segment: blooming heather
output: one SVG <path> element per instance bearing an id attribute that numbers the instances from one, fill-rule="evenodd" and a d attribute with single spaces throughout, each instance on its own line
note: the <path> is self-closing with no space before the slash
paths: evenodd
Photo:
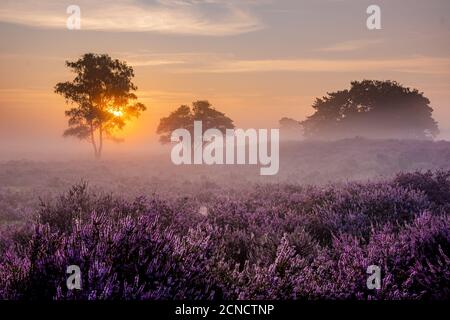
<path id="1" fill-rule="evenodd" d="M 192 199 L 166 199 L 155 197 L 141 197 L 131 201 L 90 191 L 86 184 L 77 185 L 53 202 L 42 205 L 33 221 L 2 231 L 0 238 L 0 299 L 288 299 L 361 299 L 370 300 L 417 299 L 440 300 L 450 298 L 450 225 L 449 214 L 450 185 L 448 172 L 401 174 L 385 182 L 335 184 L 320 188 L 283 184 L 268 184 L 242 190 L 232 196 L 224 194 Z M 70 265 L 78 265 L 81 271 L 81 290 L 67 290 L 65 269 Z M 380 266 L 382 275 L 381 288 L 377 290 L 368 289 L 366 269 L 371 265 Z"/>

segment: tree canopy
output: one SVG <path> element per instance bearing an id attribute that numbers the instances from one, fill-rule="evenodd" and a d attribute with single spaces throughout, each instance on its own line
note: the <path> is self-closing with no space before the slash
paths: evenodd
<path id="1" fill-rule="evenodd" d="M 202 121 L 202 126 L 203 130 L 214 128 L 219 130 L 223 133 L 225 133 L 227 129 L 232 129 L 235 127 L 232 120 L 223 113 L 217 110 L 206 100 L 200 100 L 192 103 L 192 109 L 186 105 L 182 105 L 168 116 L 161 119 L 156 131 L 160 136 L 160 142 L 164 144 L 169 143 L 172 132 L 177 129 L 187 129 L 193 137 L 193 129 L 194 121 Z"/>
<path id="2" fill-rule="evenodd" d="M 417 90 L 405 87 L 394 81 L 384 81 L 366 80 L 351 82 L 351 89 L 333 92 L 321 98 L 317 98 L 312 107 L 315 109 L 315 113 L 302 122 L 306 138 L 341 138 L 359 136 L 375 138 L 400 138 L 423 139 L 435 137 L 439 132 L 437 123 L 432 117 L 433 110 L 430 106 L 430 100 Z"/>
<path id="3" fill-rule="evenodd" d="M 297 140 L 302 138 L 303 134 L 303 128 L 300 122 L 291 118 L 284 117 L 279 120 L 280 135 L 282 139 L 287 140 Z"/>
<path id="4" fill-rule="evenodd" d="M 69 128 L 64 132 L 64 136 L 73 136 L 90 142 L 93 146 L 95 157 L 100 158 L 102 151 L 104 138 L 110 139 L 114 141 L 122 141 L 114 135 L 124 127 L 127 122 L 133 118 L 137 118 L 146 108 L 143 104 L 136 101 L 138 97 L 133 93 L 138 89 L 132 81 L 134 74 L 133 68 L 122 61 L 112 58 L 106 54 L 99 55 L 88 52 L 75 62 L 66 61 L 66 66 L 76 75 L 73 80 L 56 84 L 55 92 L 63 96 L 72 107 L 64 113 L 69 117 L 68 124 Z"/>

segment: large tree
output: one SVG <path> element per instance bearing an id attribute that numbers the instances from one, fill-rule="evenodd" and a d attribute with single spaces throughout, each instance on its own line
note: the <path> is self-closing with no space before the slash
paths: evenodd
<path id="1" fill-rule="evenodd" d="M 432 110 L 429 99 L 416 89 L 405 87 L 394 81 L 383 81 L 365 80 L 360 82 L 356 81 L 352 82 L 350 89 L 330 93 L 321 98 L 317 98 L 313 106 L 315 113 L 302 122 L 307 138 L 339 138 L 359 136 L 377 138 L 399 138 L 426 139 L 435 137 L 439 132 L 436 121 L 432 117 Z"/>
<path id="2" fill-rule="evenodd" d="M 232 120 L 223 113 L 217 110 L 206 100 L 200 100 L 192 103 L 192 110 L 188 105 L 183 105 L 174 111 L 167 117 L 162 118 L 157 129 L 157 132 L 160 136 L 160 142 L 164 144 L 169 143 L 172 132 L 177 129 L 186 129 L 191 133 L 191 137 L 193 137 L 193 129 L 194 121 L 202 121 L 202 128 L 204 131 L 213 128 L 220 130 L 222 133 L 226 133 L 226 129 L 230 129 L 234 128 L 233 120 Z"/>
<path id="3" fill-rule="evenodd" d="M 103 143 L 105 138 L 117 141 L 122 141 L 114 135 L 124 127 L 127 122 L 133 118 L 137 118 L 146 108 L 143 104 L 136 101 L 138 97 L 133 93 L 138 89 L 132 81 L 134 74 L 133 68 L 122 61 L 112 58 L 106 54 L 97 55 L 88 52 L 75 62 L 66 61 L 66 65 L 76 75 L 73 80 L 56 84 L 55 92 L 62 95 L 72 107 L 64 113 L 69 117 L 68 124 L 69 128 L 64 132 L 64 136 L 73 136 L 88 141 L 92 144 L 96 158 L 100 158 L 103 150 Z"/>

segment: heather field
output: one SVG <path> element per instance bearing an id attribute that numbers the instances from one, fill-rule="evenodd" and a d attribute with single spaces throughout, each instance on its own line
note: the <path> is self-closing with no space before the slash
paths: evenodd
<path id="1" fill-rule="evenodd" d="M 407 299 L 446 300 L 450 297 L 450 142 L 351 139 L 332 142 L 286 142 L 281 145 L 279 174 L 272 177 L 259 176 L 256 166 L 180 166 L 172 165 L 166 155 L 159 155 L 95 160 L 47 161 L 3 161 L 0 166 L 0 299 L 315 299 L 373 299 L 386 300 Z M 68 290 L 66 268 L 70 265 L 78 265 L 82 271 L 82 290 Z M 380 289 L 368 289 L 366 268 L 371 265 L 380 266 L 382 278 Z"/>

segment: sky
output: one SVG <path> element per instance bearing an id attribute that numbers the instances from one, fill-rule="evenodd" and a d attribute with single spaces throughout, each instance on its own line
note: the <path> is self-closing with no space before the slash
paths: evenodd
<path id="1" fill-rule="evenodd" d="M 125 129 L 126 143 L 113 147 L 118 150 L 155 148 L 157 138 L 155 132 L 159 120 L 181 105 L 197 100 L 207 100 L 234 120 L 238 128 L 277 128 L 279 118 L 286 117 L 302 120 L 313 113 L 311 106 L 315 98 L 332 91 L 348 88 L 351 81 L 365 79 L 394 80 L 423 92 L 429 98 L 442 133 L 440 139 L 450 139 L 450 0 L 229 0 L 152 0 L 96 1 L 74 0 L 67 1 L 41 0 L 10 1 L 1 0 L 0 6 L 0 158 L 6 158 L 14 153 L 79 152 L 91 148 L 78 141 L 61 137 L 67 125 L 65 100 L 53 92 L 55 83 L 73 79 L 63 62 L 75 60 L 86 52 L 105 53 L 125 61 L 134 67 L 138 98 L 149 108 L 144 114 Z M 68 5 L 79 5 L 81 12 L 81 30 L 69 30 L 66 26 Z M 381 30 L 369 30 L 366 25 L 368 6 L 373 4 L 381 8 Z"/>

